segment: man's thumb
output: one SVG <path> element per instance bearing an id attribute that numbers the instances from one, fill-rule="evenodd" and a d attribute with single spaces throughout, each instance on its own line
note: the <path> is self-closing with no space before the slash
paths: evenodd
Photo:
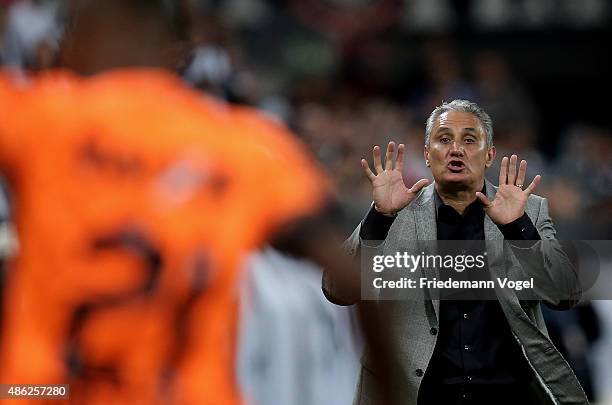
<path id="1" fill-rule="evenodd" d="M 411 193 L 415 193 L 419 192 L 422 188 L 429 184 L 430 181 L 427 179 L 421 179 L 415 183 L 409 190 Z"/>
<path id="2" fill-rule="evenodd" d="M 476 194 L 477 198 L 481 201 L 483 205 L 487 208 L 491 205 L 491 201 L 481 192 L 476 192 Z"/>

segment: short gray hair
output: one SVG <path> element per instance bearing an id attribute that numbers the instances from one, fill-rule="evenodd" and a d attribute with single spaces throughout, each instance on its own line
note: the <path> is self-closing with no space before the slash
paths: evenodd
<path id="1" fill-rule="evenodd" d="M 450 102 L 443 102 L 443 104 L 435 108 L 427 119 L 425 137 L 425 145 L 429 145 L 432 130 L 435 122 L 444 113 L 451 111 L 470 113 L 480 120 L 481 123 L 486 136 L 487 147 L 493 147 L 493 127 L 492 120 L 488 114 L 476 103 L 466 100 L 457 99 Z"/>

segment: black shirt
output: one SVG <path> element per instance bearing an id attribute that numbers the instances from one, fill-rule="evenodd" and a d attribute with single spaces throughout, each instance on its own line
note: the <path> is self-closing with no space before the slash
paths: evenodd
<path id="1" fill-rule="evenodd" d="M 419 392 L 419 404 L 454 403 L 476 403 L 491 401 L 490 394 L 496 392 L 497 403 L 504 397 L 511 403 L 524 403 L 528 401 L 527 382 L 531 372 L 518 344 L 515 340 L 498 301 L 494 300 L 485 301 L 481 300 L 457 301 L 441 300 L 440 305 L 437 343 Z M 435 197 L 437 234 L 438 240 L 462 240 L 464 244 L 452 244 L 458 249 L 469 251 L 484 248 L 484 231 L 484 208 L 478 199 L 468 207 L 463 216 L 442 201 L 436 192 Z M 386 217 L 372 208 L 363 222 L 361 233 L 362 239 L 377 240 L 385 239 L 394 218 Z M 509 224 L 499 227 L 505 238 L 513 240 L 539 240 L 540 236 L 528 216 L 524 216 Z"/>

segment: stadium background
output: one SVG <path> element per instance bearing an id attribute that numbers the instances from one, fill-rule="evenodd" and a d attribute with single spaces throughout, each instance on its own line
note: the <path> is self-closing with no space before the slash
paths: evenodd
<path id="1" fill-rule="evenodd" d="M 350 218 L 346 225 L 348 232 L 360 218 L 370 202 L 369 185 L 359 165 L 360 158 L 369 157 L 371 146 L 393 140 L 407 143 L 408 155 L 405 171 L 408 183 L 429 174 L 421 156 L 425 116 L 443 100 L 466 98 L 479 102 L 493 117 L 498 156 L 511 152 L 529 161 L 529 177 L 539 173 L 544 179 L 537 193 L 548 198 L 560 239 L 609 239 L 612 235 L 612 138 L 610 122 L 610 74 L 609 49 L 611 4 L 605 0 L 260 0 L 193 1 L 192 39 L 197 46 L 191 59 L 185 63 L 184 78 L 195 86 L 233 102 L 254 105 L 286 122 L 307 144 L 333 177 Z M 61 34 L 61 18 L 56 1 L 5 1 L 0 2 L 2 64 L 40 69 L 50 66 Z M 601 401 L 612 400 L 612 332 L 611 303 L 602 301 L 594 303 L 590 311 L 548 315 L 578 367 L 591 368 L 595 398 Z M 495 182 L 495 166 L 489 172 Z"/>

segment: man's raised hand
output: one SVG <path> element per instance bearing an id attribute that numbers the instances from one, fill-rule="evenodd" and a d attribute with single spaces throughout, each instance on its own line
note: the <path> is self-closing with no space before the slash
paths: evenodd
<path id="1" fill-rule="evenodd" d="M 373 161 L 375 174 L 370 168 L 366 159 L 360 160 L 365 172 L 372 185 L 373 197 L 375 209 L 385 215 L 392 216 L 405 207 L 412 201 L 420 190 L 430 182 L 426 179 L 422 179 L 416 182 L 411 188 L 407 188 L 404 183 L 402 173 L 405 145 L 400 143 L 397 153 L 397 157 L 394 162 L 395 142 L 389 142 L 386 153 L 384 167 L 381 158 L 381 150 L 379 146 L 373 147 Z"/>
<path id="2" fill-rule="evenodd" d="M 517 155 L 512 155 L 510 159 L 504 156 L 501 162 L 499 181 L 499 186 L 495 198 L 491 201 L 482 192 L 477 192 L 476 195 L 481 201 L 485 207 L 485 211 L 494 223 L 501 225 L 507 224 L 523 216 L 526 204 L 529 196 L 535 189 L 541 180 L 541 176 L 538 174 L 524 191 L 523 188 L 526 174 L 527 164 L 526 160 L 521 161 L 517 171 L 517 163 L 518 159 Z"/>

